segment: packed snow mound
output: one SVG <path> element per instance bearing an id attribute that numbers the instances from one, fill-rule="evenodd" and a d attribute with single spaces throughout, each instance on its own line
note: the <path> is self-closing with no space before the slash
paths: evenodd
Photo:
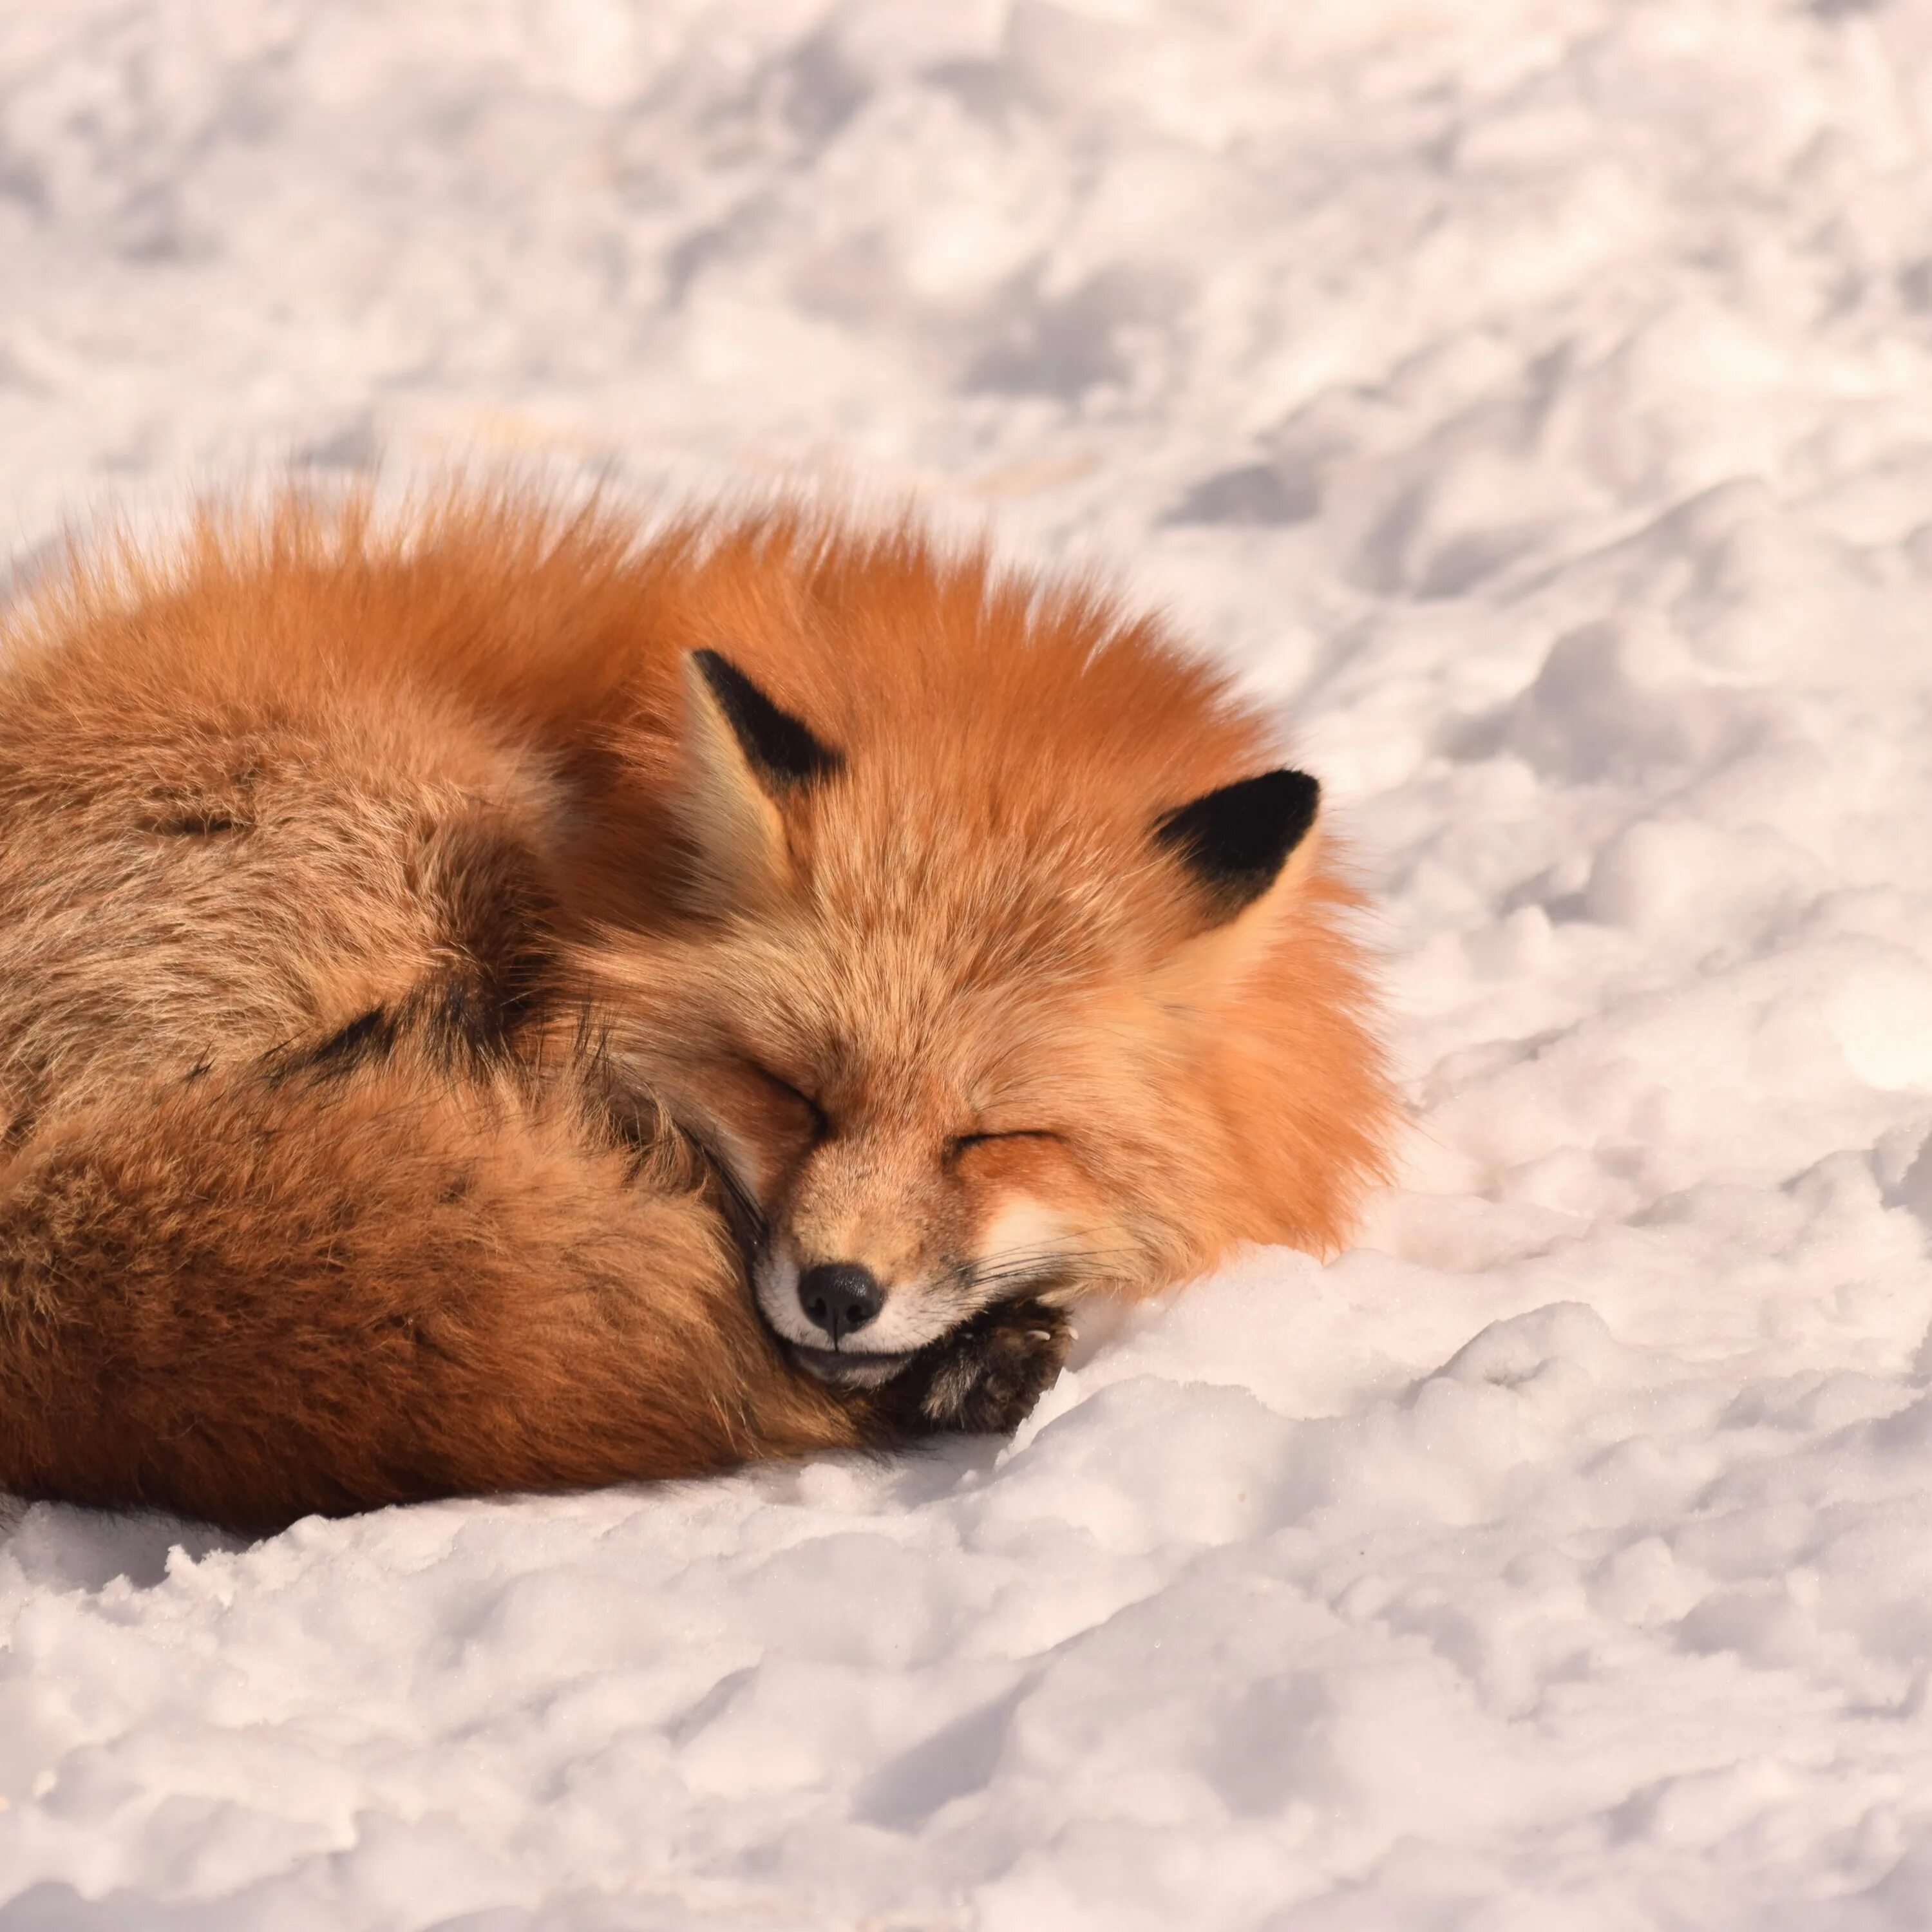
<path id="1" fill-rule="evenodd" d="M 874 1932 L 1368 1932 L 1652 1927 L 1858 1932 L 1932 1923 L 1932 9 L 1916 0 L 11 0 L 0 15 L 0 483 L 20 571 L 63 523 L 296 462 L 325 474 L 508 452 L 650 489 L 821 476 L 992 521 L 1021 554 L 1112 569 L 1278 701 L 1382 905 L 1395 1036 L 1416 1117 L 1403 1184 L 1334 1265 L 1272 1251 L 1102 1332 L 1012 1445 L 971 1441 L 892 1463 L 834 1460 L 697 1486 L 400 1510 L 238 1546 L 187 1525 L 27 1508 L 0 1535 L 0 1916 L 4 1932 L 869 1927 Z"/>

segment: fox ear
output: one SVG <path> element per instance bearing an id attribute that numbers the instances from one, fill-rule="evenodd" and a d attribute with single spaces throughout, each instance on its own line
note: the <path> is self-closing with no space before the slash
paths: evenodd
<path id="1" fill-rule="evenodd" d="M 781 802 L 842 767 L 842 755 L 820 742 L 802 722 L 775 704 L 754 682 L 721 653 L 706 650 L 690 652 L 685 659 L 688 780 L 683 815 L 700 861 L 696 884 L 700 896 L 722 910 L 781 893 L 793 880 Z"/>
<path id="2" fill-rule="evenodd" d="M 740 669 L 716 650 L 700 650 L 690 653 L 689 664 L 735 740 L 743 758 L 767 790 L 780 795 L 836 772 L 844 764 L 840 754 L 821 742 L 802 721 L 778 707 Z"/>
<path id="3" fill-rule="evenodd" d="M 1162 815 L 1153 827 L 1156 843 L 1180 859 L 1208 901 L 1216 926 L 1226 923 L 1270 890 L 1315 822 L 1320 800 L 1319 783 L 1306 772 L 1280 769 L 1219 788 Z"/>

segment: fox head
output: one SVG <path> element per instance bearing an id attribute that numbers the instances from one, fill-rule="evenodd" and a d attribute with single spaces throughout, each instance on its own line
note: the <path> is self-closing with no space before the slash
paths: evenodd
<path id="1" fill-rule="evenodd" d="M 981 1307 L 1018 1297 L 1148 1293 L 1201 1269 L 1244 1239 L 1334 1248 L 1381 1168 L 1392 1115 L 1359 961 L 1344 924 L 1352 898 L 1324 849 L 1316 781 L 1272 759 L 1264 726 L 1204 667 L 1093 597 L 1000 584 L 981 560 L 946 566 L 905 537 L 869 548 L 776 544 L 715 558 L 680 610 L 681 712 L 669 788 L 680 918 L 620 965 L 630 1018 L 619 1042 L 674 1115 L 711 1149 L 754 1214 L 753 1286 L 765 1322 L 808 1367 L 832 1379 L 877 1382 Z"/>

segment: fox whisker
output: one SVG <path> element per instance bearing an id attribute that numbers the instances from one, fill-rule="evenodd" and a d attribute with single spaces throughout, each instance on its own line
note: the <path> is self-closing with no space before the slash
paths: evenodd
<path id="1" fill-rule="evenodd" d="M 1088 1282 L 1106 1275 L 1110 1262 L 1132 1259 L 1126 1250 L 1060 1246 L 1006 1252 L 980 1262 L 964 1264 L 958 1272 L 962 1291 L 979 1297 L 990 1290 L 1006 1292 L 993 1298 L 1006 1298 L 1010 1292 Z"/>

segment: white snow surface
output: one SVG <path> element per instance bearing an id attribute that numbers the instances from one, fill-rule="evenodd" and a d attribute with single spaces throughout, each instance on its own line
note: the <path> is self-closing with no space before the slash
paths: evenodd
<path id="1" fill-rule="evenodd" d="M 1274 1250 L 1082 1340 L 1076 1365 L 1017 1439 L 560 1499 L 463 1502 L 302 1526 L 251 1546 L 183 1524 L 34 1506 L 0 1522 L 0 1928 L 108 1928 L 1225 1932 L 1923 1928 L 1932 1915 L 1932 0 L 7 0 L 0 34 L 0 532 L 23 571 L 62 526 L 298 463 L 322 475 L 512 454 L 641 490 L 822 478 L 992 524 L 1018 555 L 1112 569 L 1280 704 L 1376 893 L 1414 1133 L 1358 1248 L 1330 1265 Z"/>

